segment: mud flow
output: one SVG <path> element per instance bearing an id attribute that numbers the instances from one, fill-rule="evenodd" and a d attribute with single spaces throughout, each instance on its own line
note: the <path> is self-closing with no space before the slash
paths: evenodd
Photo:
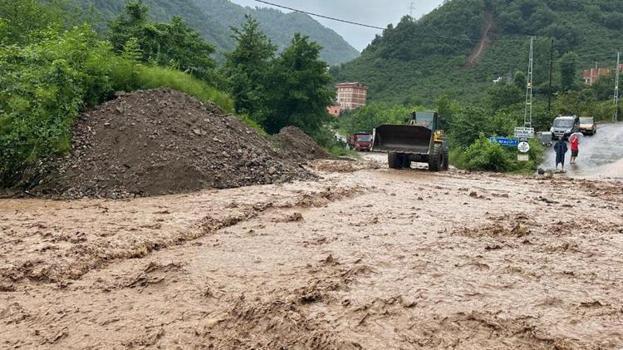
<path id="1" fill-rule="evenodd" d="M 420 169 L 388 171 L 378 155 L 358 161 L 320 160 L 305 168 L 313 179 L 228 189 L 207 189 L 192 193 L 121 200 L 97 199 L 58 201 L 39 199 L 0 199 L 0 348 L 7 349 L 529 349 L 622 349 L 623 345 L 623 184 L 613 180 L 577 180 L 561 177 L 533 178 L 454 172 L 434 174 Z"/>

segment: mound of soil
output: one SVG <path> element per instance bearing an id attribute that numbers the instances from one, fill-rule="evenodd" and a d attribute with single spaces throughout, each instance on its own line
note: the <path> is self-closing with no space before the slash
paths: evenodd
<path id="1" fill-rule="evenodd" d="M 314 177 L 296 162 L 290 159 L 273 146 L 272 142 L 235 118 L 226 114 L 214 105 L 206 104 L 180 92 L 166 89 L 153 90 L 119 94 L 116 98 L 81 116 L 75 125 L 72 150 L 68 156 L 54 162 L 44 179 L 32 192 L 38 194 L 70 198 L 89 197 L 121 198 L 135 196 L 147 196 L 186 192 L 206 188 L 229 188 L 262 184 L 278 183 L 301 179 L 309 179 Z"/>
<path id="2" fill-rule="evenodd" d="M 297 160 L 305 161 L 330 158 L 330 155 L 322 148 L 309 136 L 299 128 L 293 126 L 289 126 L 282 129 L 279 134 L 275 135 L 274 138 L 287 155 L 288 156 Z"/>

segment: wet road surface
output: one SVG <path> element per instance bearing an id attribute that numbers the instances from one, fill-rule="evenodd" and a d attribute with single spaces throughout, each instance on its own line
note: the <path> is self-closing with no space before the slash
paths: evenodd
<path id="1" fill-rule="evenodd" d="M 569 164 L 571 154 L 570 150 L 566 155 L 565 168 L 568 175 L 573 177 L 596 178 L 610 177 L 615 178 L 623 178 L 623 123 L 618 124 L 599 124 L 597 135 L 591 136 L 582 136 L 580 142 L 580 152 L 577 160 L 577 164 L 573 165 Z M 543 168 L 549 170 L 555 168 L 555 153 L 552 146 L 547 152 Z"/>
<path id="2" fill-rule="evenodd" d="M 615 181 L 593 181 L 556 176 L 551 179 L 453 171 L 437 174 L 415 169 L 400 171 L 358 162 L 325 161 L 316 166 L 323 178 L 317 181 L 198 192 L 189 194 L 118 201 L 106 200 L 51 201 L 34 199 L 0 201 L 0 349 L 294 349 L 298 350 L 373 349 L 620 350 L 623 346 L 623 215 L 623 188 Z"/>

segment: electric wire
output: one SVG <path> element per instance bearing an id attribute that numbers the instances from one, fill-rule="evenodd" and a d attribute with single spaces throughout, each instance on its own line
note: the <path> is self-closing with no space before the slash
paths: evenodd
<path id="1" fill-rule="evenodd" d="M 295 12 L 339 22 L 363 27 L 381 30 L 388 29 L 377 26 L 362 23 L 328 16 L 294 8 L 287 6 L 278 4 L 264 0 L 253 0 L 259 3 Z M 432 28 L 428 28 L 429 32 L 427 33 L 420 33 L 419 36 L 435 39 L 441 39 L 465 42 L 468 42 L 474 44 L 478 43 L 480 40 L 470 38 L 466 36 L 459 36 L 451 37 L 443 35 Z M 526 36 L 526 38 L 511 38 L 497 39 L 491 40 L 497 42 L 513 42 L 511 41 L 526 42 L 531 36 Z"/>
<path id="2" fill-rule="evenodd" d="M 359 26 L 375 29 L 381 30 L 385 30 L 385 28 L 380 27 L 356 22 L 337 18 L 319 14 L 306 11 L 302 10 L 295 9 L 290 7 L 277 4 L 262 0 L 254 0 L 257 2 L 284 9 L 313 16 L 330 20 L 349 24 Z"/>

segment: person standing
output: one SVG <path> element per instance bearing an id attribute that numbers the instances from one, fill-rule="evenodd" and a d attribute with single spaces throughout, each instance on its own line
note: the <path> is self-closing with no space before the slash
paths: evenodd
<path id="1" fill-rule="evenodd" d="M 561 163 L 562 167 L 563 172 L 564 170 L 565 157 L 568 150 L 568 147 L 565 139 L 564 136 L 558 140 L 554 146 L 554 149 L 556 153 L 556 169 L 558 169 L 558 165 Z"/>
<path id="2" fill-rule="evenodd" d="M 569 141 L 570 141 L 571 155 L 570 164 L 576 164 L 576 160 L 578 156 L 579 152 L 580 137 L 579 137 L 578 133 L 575 133 L 570 136 Z"/>

